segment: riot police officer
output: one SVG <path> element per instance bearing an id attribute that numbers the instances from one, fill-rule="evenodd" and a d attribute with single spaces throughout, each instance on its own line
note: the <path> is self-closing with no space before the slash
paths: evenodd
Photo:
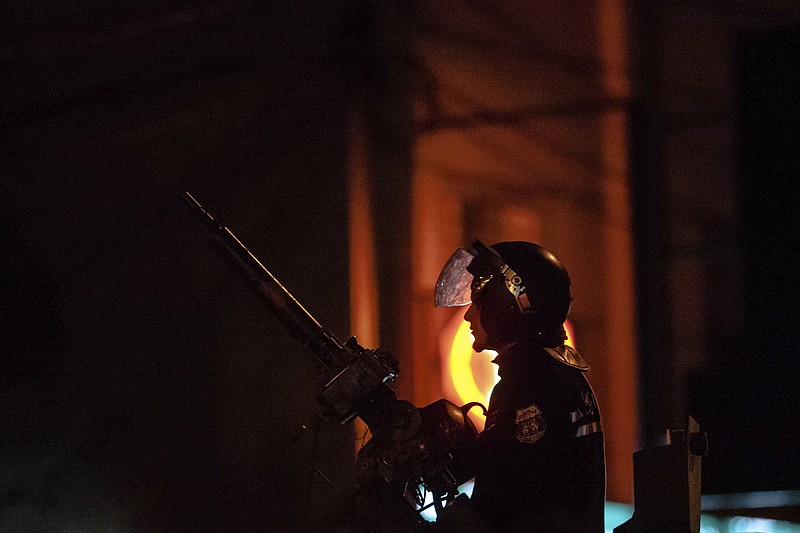
<path id="1" fill-rule="evenodd" d="M 439 517 L 440 528 L 449 531 L 501 531 L 597 533 L 604 531 L 605 468 L 603 434 L 597 402 L 585 375 L 588 365 L 573 347 L 564 344 L 566 336 L 563 326 L 571 305 L 570 279 L 566 269 L 553 254 L 536 244 L 525 242 L 501 242 L 488 247 L 476 240 L 470 249 L 459 248 L 443 268 L 436 286 L 436 306 L 471 305 L 464 316 L 472 328 L 475 350 L 495 349 L 500 380 L 492 391 L 485 428 L 469 454 L 456 460 L 452 468 L 474 474 L 474 490 L 470 500 L 459 499 Z"/>

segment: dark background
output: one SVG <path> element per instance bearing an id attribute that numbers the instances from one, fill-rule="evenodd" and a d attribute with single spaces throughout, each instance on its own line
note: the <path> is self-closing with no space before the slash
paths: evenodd
<path id="1" fill-rule="evenodd" d="M 17 4 L 4 7 L 2 118 L 2 191 L 0 195 L 0 413 L 0 531 L 295 531 L 307 511 L 318 517 L 352 488 L 353 428 L 322 426 L 318 454 L 312 454 L 312 432 L 301 429 L 314 417 L 314 395 L 324 379 L 311 354 L 300 349 L 262 305 L 245 290 L 207 244 L 208 232 L 181 199 L 186 189 L 218 213 L 227 212 L 229 225 L 313 314 L 343 339 L 348 334 L 346 138 L 347 78 L 332 66 L 342 62 L 342 31 L 361 40 L 359 25 L 347 30 L 336 7 L 295 3 L 291 7 L 251 2 L 137 2 Z M 313 459 L 336 488 L 311 471 Z"/>
<path id="2" fill-rule="evenodd" d="M 190 1 L 170 4 L 152 0 L 134 2 L 8 3 L 3 7 L 0 193 L 0 531 L 296 531 L 308 511 L 323 516 L 352 488 L 353 429 L 322 426 L 319 454 L 313 455 L 311 433 L 302 429 L 314 413 L 314 394 L 323 377 L 311 356 L 299 348 L 206 245 L 207 232 L 180 199 L 187 189 L 217 212 L 228 212 L 228 224 L 312 313 L 342 338 L 348 335 L 347 162 L 348 109 L 359 95 L 381 96 L 385 53 L 369 1 L 284 3 Z M 747 284 L 747 326 L 738 337 L 711 346 L 713 366 L 697 376 L 690 402 L 713 448 L 704 465 L 704 493 L 800 487 L 797 447 L 797 279 L 798 73 L 798 31 L 746 38 L 738 42 L 740 160 Z M 637 196 L 639 251 L 657 222 L 646 197 Z M 650 355 L 660 347 L 644 333 L 641 353 Z M 656 367 L 643 381 L 646 390 L 661 380 Z M 663 420 L 654 414 L 644 425 L 661 430 Z M 646 118 L 632 123 L 633 132 L 647 131 Z M 312 473 L 312 461 L 337 487 Z M 640 258 L 639 265 L 657 271 L 659 265 Z"/>
<path id="3" fill-rule="evenodd" d="M 696 418 L 709 440 L 710 452 L 703 460 L 703 495 L 800 488 L 800 461 L 795 444 L 800 433 L 800 414 L 792 407 L 798 396 L 798 277 L 796 273 L 800 249 L 796 211 L 800 162 L 798 152 L 800 28 L 789 3 L 723 2 L 702 4 L 631 2 L 633 34 L 630 44 L 633 92 L 630 152 L 632 205 L 634 221 L 641 420 L 644 442 L 653 446 L 665 427 L 681 427 L 687 414 Z M 798 521 L 796 501 L 783 517 Z M 762 516 L 777 516 L 775 510 L 758 510 Z"/>
<path id="4" fill-rule="evenodd" d="M 704 493 L 735 492 L 800 488 L 800 460 L 796 444 L 800 429 L 800 415 L 793 405 L 800 394 L 797 365 L 800 342 L 798 323 L 800 294 L 797 267 L 800 256 L 800 239 L 798 234 L 797 207 L 800 196 L 800 134 L 797 126 L 800 120 L 800 29 L 750 35 L 735 44 L 738 62 L 738 110 L 740 137 L 739 163 L 741 170 L 741 191 L 744 209 L 742 222 L 746 281 L 745 329 L 740 335 L 714 347 L 714 370 L 702 377 L 697 387 L 695 410 L 704 430 L 708 432 L 713 452 L 704 463 Z"/>

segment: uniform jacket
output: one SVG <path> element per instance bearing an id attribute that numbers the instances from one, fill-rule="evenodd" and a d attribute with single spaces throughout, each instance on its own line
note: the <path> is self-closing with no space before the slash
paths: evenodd
<path id="1" fill-rule="evenodd" d="M 560 361 L 540 346 L 530 342 L 519 342 L 500 354 L 494 362 L 499 365 L 500 380 L 492 392 L 485 429 L 478 441 L 470 462 L 475 474 L 475 483 L 470 508 L 490 528 L 504 531 L 598 533 L 604 532 L 605 466 L 603 436 L 596 399 L 583 372 Z"/>

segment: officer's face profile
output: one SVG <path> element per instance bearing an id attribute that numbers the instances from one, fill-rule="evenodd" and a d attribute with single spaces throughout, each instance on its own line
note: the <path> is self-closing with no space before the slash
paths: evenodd
<path id="1" fill-rule="evenodd" d="M 478 304 L 472 303 L 467 310 L 463 319 L 469 322 L 474 340 L 473 344 L 473 348 L 476 352 L 480 352 L 486 349 L 490 349 L 488 335 L 481 324 L 480 317 L 480 308 Z"/>

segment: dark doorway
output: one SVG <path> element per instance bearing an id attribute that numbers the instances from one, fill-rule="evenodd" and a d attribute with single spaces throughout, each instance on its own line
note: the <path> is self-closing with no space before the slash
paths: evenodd
<path id="1" fill-rule="evenodd" d="M 743 345 L 734 349 L 734 353 L 714 353 L 715 369 L 701 381 L 698 392 L 701 427 L 710 435 L 711 453 L 704 463 L 704 493 L 736 492 L 800 488 L 800 457 L 797 453 L 797 438 L 800 433 L 800 415 L 794 401 L 800 394 L 797 360 L 800 338 L 797 325 L 798 309 L 798 261 L 800 257 L 798 239 L 797 211 L 800 169 L 800 29 L 745 37 L 738 45 L 739 148 L 742 204 L 742 255 L 745 261 L 746 327 L 742 333 Z"/>

